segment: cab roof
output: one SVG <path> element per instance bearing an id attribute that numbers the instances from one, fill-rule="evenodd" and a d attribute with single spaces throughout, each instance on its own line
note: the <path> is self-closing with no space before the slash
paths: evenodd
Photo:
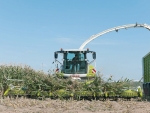
<path id="1" fill-rule="evenodd" d="M 60 51 L 55 51 L 59 53 L 74 52 L 82 52 L 93 53 L 95 51 L 89 51 L 89 49 L 62 49 L 61 47 Z"/>

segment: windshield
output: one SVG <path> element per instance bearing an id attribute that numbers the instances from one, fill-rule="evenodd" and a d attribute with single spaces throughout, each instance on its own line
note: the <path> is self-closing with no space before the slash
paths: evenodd
<path id="1" fill-rule="evenodd" d="M 85 60 L 86 58 L 86 53 L 76 52 L 67 52 L 69 53 L 65 53 L 64 56 L 64 64 L 63 62 L 64 66 L 64 73 L 69 74 L 76 74 L 74 73 L 81 74 L 85 74 L 87 71 L 87 61 Z"/>
<path id="2" fill-rule="evenodd" d="M 79 61 L 81 61 L 85 60 L 85 54 L 83 53 L 67 53 L 66 55 L 66 59 L 69 60 L 73 60 L 73 58 L 76 58 L 74 57 L 78 58 Z"/>

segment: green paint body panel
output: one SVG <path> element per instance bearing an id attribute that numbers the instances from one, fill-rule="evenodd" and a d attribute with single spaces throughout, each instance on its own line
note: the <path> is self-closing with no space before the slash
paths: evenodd
<path id="1" fill-rule="evenodd" d="M 143 77 L 144 83 L 150 82 L 150 51 L 148 54 L 143 57 Z"/>

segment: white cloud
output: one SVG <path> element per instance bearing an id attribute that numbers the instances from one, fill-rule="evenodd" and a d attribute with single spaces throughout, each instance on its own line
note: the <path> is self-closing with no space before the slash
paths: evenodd
<path id="1" fill-rule="evenodd" d="M 84 41 L 82 39 L 76 38 L 55 38 L 54 40 L 58 43 L 64 44 L 65 43 L 66 44 L 79 45 L 83 43 Z"/>
<path id="2" fill-rule="evenodd" d="M 60 43 L 72 43 L 74 41 L 70 38 L 55 38 L 56 41 Z"/>
<path id="3" fill-rule="evenodd" d="M 89 44 L 94 45 L 108 45 L 112 46 L 117 45 L 123 45 L 128 43 L 120 41 L 112 40 L 102 40 L 98 42 L 97 40 L 97 42 L 93 40 L 94 41 Z"/>
<path id="4" fill-rule="evenodd" d="M 89 44 L 94 45 L 118 45 L 118 44 L 114 42 L 103 41 L 101 42 L 92 42 Z"/>
<path id="5" fill-rule="evenodd" d="M 28 50 L 24 52 L 26 53 L 24 54 L 30 54 L 34 52 L 32 50 Z"/>

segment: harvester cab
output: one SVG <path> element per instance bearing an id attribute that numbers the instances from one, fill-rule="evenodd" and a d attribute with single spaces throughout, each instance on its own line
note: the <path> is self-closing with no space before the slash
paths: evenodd
<path id="1" fill-rule="evenodd" d="M 55 71 L 56 75 L 60 76 L 64 78 L 66 78 L 71 77 L 71 78 L 80 80 L 83 79 L 92 78 L 96 76 L 96 61 L 95 63 L 96 57 L 96 52 L 92 51 L 89 51 L 89 49 L 74 49 L 64 50 L 62 49 L 59 51 L 54 52 L 55 63 L 56 65 L 56 69 Z M 58 58 L 59 54 L 63 54 L 61 55 L 62 57 L 62 61 L 59 61 Z M 90 62 L 88 56 L 92 56 L 92 59 L 90 59 Z"/>

